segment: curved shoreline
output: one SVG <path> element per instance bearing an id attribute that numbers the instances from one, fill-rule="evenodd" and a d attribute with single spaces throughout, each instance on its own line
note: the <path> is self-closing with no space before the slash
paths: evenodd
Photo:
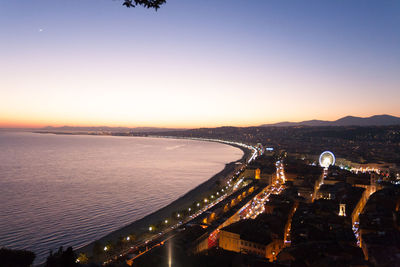
<path id="1" fill-rule="evenodd" d="M 146 136 L 150 137 L 180 139 L 188 139 L 200 141 L 217 142 L 235 147 L 240 149 L 243 151 L 243 155 L 241 159 L 227 163 L 224 168 L 224 169 L 219 172 L 206 181 L 200 184 L 169 204 L 158 210 L 146 216 L 120 228 L 108 234 L 97 240 L 95 240 L 75 250 L 76 254 L 85 253 L 88 255 L 92 255 L 93 246 L 96 241 L 104 244 L 109 241 L 115 242 L 119 237 L 133 234 L 137 236 L 143 234 L 147 233 L 149 225 L 150 225 L 169 217 L 173 212 L 187 208 L 194 201 L 201 199 L 208 195 L 214 188 L 217 181 L 223 181 L 235 173 L 235 171 L 239 165 L 236 163 L 246 163 L 246 159 L 251 158 L 252 152 L 249 148 L 222 140 L 203 139 L 193 138 L 181 138 L 162 136 Z M 136 242 L 145 241 L 140 239 Z"/>

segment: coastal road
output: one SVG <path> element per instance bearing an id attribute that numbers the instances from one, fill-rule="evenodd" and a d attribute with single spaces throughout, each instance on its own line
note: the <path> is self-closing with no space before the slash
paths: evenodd
<path id="1" fill-rule="evenodd" d="M 209 204 L 190 216 L 185 220 L 181 221 L 156 235 L 146 240 L 136 244 L 129 249 L 115 255 L 109 260 L 103 263 L 106 264 L 115 261 L 119 261 L 129 255 L 133 255 L 134 256 L 127 261 L 129 265 L 132 265 L 134 260 L 145 254 L 149 252 L 153 249 L 161 246 L 165 244 L 165 242 L 171 239 L 183 229 L 184 229 L 185 225 L 192 222 L 199 216 L 228 197 L 241 187 L 240 186 L 243 181 L 243 178 L 233 184 L 232 178 L 229 179 L 225 187 L 221 189 L 221 191 L 215 194 L 220 196 L 213 201 L 210 201 Z M 256 159 L 258 154 L 256 149 L 252 146 L 240 143 L 221 140 L 206 140 L 209 141 L 214 141 L 241 146 L 252 150 L 253 152 L 249 160 L 244 164 L 242 169 L 246 168 L 248 163 Z M 236 173 L 237 176 L 240 173 Z M 260 207 L 257 208 L 260 210 Z"/>
<path id="2" fill-rule="evenodd" d="M 196 218 L 219 203 L 224 200 L 240 188 L 240 186 L 244 179 L 240 179 L 234 183 L 231 178 L 227 182 L 226 186 L 216 193 L 219 197 L 213 201 L 208 202 L 206 206 L 190 216 L 188 216 L 186 220 L 181 221 L 165 230 L 157 234 L 146 240 L 136 244 L 130 248 L 122 252 L 112 256 L 110 260 L 104 262 L 103 264 L 107 264 L 111 262 L 118 261 L 128 257 L 129 254 L 133 256 L 128 260 L 128 264 L 133 264 L 133 261 L 149 252 L 153 249 L 157 248 L 165 244 L 165 242 L 171 239 L 183 229 L 185 228 L 186 224 L 194 222 Z M 240 174 L 239 170 L 236 174 L 236 176 Z M 244 164 L 243 169 L 248 165 Z"/>

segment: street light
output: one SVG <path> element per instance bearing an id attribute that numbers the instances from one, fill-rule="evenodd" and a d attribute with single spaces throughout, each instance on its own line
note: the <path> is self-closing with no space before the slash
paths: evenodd
<path id="1" fill-rule="evenodd" d="M 152 231 L 153 229 L 153 227 L 151 225 L 149 228 L 149 231 Z"/>
<path id="2" fill-rule="evenodd" d="M 108 249 L 108 247 L 106 245 L 104 248 L 104 251 L 107 251 Z"/>

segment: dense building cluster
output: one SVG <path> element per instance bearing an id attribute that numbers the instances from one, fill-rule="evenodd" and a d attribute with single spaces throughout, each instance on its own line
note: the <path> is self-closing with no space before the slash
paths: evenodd
<path id="1" fill-rule="evenodd" d="M 391 187 L 387 187 L 374 193 L 369 199 L 365 206 L 363 213 L 360 214 L 359 229 L 361 244 L 365 257 L 372 263 L 377 266 L 398 266 L 400 263 L 400 209 L 400 192 L 399 188 Z"/>
<path id="2" fill-rule="evenodd" d="M 262 155 L 248 166 L 242 175 L 249 178 L 259 176 L 259 180 L 254 179 L 250 184 L 259 189 L 243 202 L 239 202 L 231 212 L 226 211 L 232 219 L 216 219 L 214 223 L 192 224 L 183 231 L 180 236 L 185 236 L 184 241 L 179 237 L 180 242 L 171 242 L 175 254 L 173 259 L 177 266 L 389 266 L 396 266 L 399 261 L 399 228 L 398 224 L 400 200 L 397 186 L 383 181 L 384 176 L 374 172 L 364 173 L 357 173 L 333 166 L 327 170 L 311 164 L 307 160 L 291 157 L 284 158 L 284 165 L 274 164 L 279 157 Z M 163 262 L 168 261 L 168 247 L 161 248 L 138 260 L 139 266 L 164 266 L 155 264 L 154 258 Z M 247 203 L 254 203 L 260 194 L 268 196 L 263 204 L 263 212 L 254 218 L 242 216 Z M 261 189 L 281 183 L 284 177 L 284 184 L 275 187 L 275 190 L 267 191 Z M 283 166 L 284 175 L 277 175 L 283 170 L 278 166 Z M 223 214 L 216 217 L 224 218 Z"/>
<path id="3" fill-rule="evenodd" d="M 204 128 L 182 131 L 173 131 L 155 134 L 160 135 L 183 137 L 211 138 L 244 142 L 249 144 L 266 143 L 276 149 L 283 149 L 289 152 L 294 153 L 318 155 L 326 149 L 334 151 L 339 157 L 343 157 L 353 162 L 368 163 L 372 162 L 376 163 L 381 162 L 400 163 L 400 126 L 347 126 L 325 127 L 296 126 L 298 127 L 232 127 Z M 143 135 L 143 133 L 132 133 L 132 135 Z"/>

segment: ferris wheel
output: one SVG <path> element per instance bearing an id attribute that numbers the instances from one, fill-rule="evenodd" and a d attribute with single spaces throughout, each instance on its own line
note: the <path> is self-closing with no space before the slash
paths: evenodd
<path id="1" fill-rule="evenodd" d="M 329 166 L 333 166 L 335 163 L 335 157 L 333 153 L 329 151 L 325 151 L 320 155 L 319 159 L 319 163 L 321 167 L 328 168 Z"/>

